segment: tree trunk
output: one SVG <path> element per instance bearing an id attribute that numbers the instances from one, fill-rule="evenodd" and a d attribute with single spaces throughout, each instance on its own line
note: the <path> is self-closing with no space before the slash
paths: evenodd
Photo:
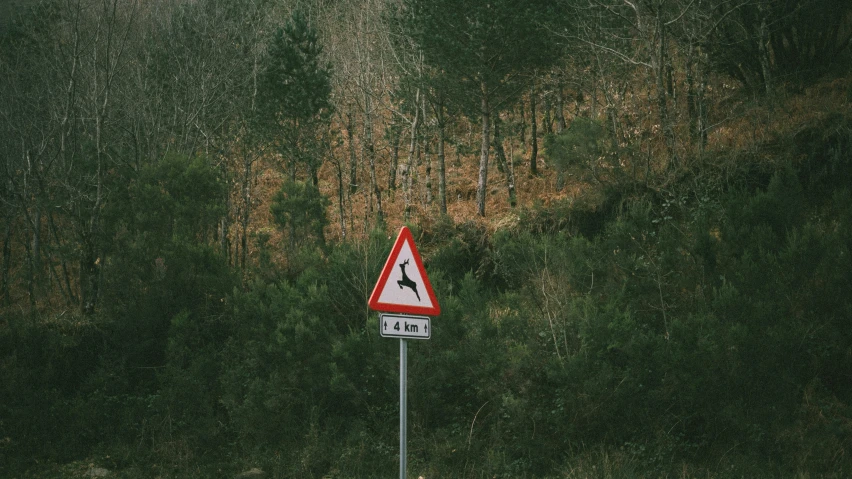
<path id="1" fill-rule="evenodd" d="M 349 217 L 350 219 L 350 230 L 355 231 L 354 219 L 355 220 L 353 195 L 357 190 L 357 160 L 354 143 L 354 120 L 352 112 L 350 110 L 347 114 L 347 134 L 349 153 L 349 187 L 347 198 L 350 211 Z"/>
<path id="2" fill-rule="evenodd" d="M 4 234 L 3 248 L 2 253 L 2 265 L 0 271 L 0 298 L 5 305 L 11 304 L 9 293 L 9 271 L 11 267 L 11 239 L 12 235 L 11 214 L 7 218 Z"/>
<path id="3" fill-rule="evenodd" d="M 564 113 L 564 89 L 560 74 L 557 85 L 557 92 L 556 119 L 557 117 L 556 132 L 557 134 L 561 134 L 565 130 L 566 126 L 566 121 Z"/>
<path id="4" fill-rule="evenodd" d="M 241 250 L 239 256 L 239 264 L 241 268 L 245 268 L 247 256 L 247 229 L 250 218 L 252 203 L 252 194 L 251 189 L 253 177 L 252 172 L 253 161 L 249 153 L 244 152 L 243 165 L 243 186 L 242 190 L 243 196 L 243 206 L 240 219 L 241 233 L 240 244 Z"/>
<path id="5" fill-rule="evenodd" d="M 231 266 L 230 234 L 229 236 L 231 224 L 230 226 L 232 204 L 231 197 L 231 180 L 228 179 L 226 183 L 228 186 L 224 193 L 225 197 L 225 213 L 220 220 L 220 238 L 220 249 L 225 258 L 228 265 Z M 221 172 L 223 178 L 230 178 L 227 173 L 226 162 L 222 161 Z"/>
<path id="6" fill-rule="evenodd" d="M 365 219 L 369 217 L 369 214 L 373 213 L 373 196 L 374 194 L 372 181 L 370 181 L 365 196 L 364 194 L 365 208 Z M 366 165 L 369 173 L 369 165 L 367 160 L 366 147 L 366 137 L 365 134 L 359 144 L 360 148 L 358 160 L 360 164 Z M 365 226 L 365 232 L 369 232 L 369 228 Z M 372 174 L 367 180 L 372 180 Z M 366 117 L 365 115 L 364 121 L 366 121 Z"/>
<path id="7" fill-rule="evenodd" d="M 347 135 L 349 147 L 349 192 L 351 194 L 357 191 L 357 162 L 354 144 L 354 119 L 351 111 L 347 113 Z"/>
<path id="8" fill-rule="evenodd" d="M 320 165 L 315 163 L 314 161 L 309 161 L 307 165 L 308 167 L 310 179 L 313 186 L 319 188 L 319 177 L 318 179 Z"/>
<path id="9" fill-rule="evenodd" d="M 34 317 L 36 309 L 36 303 L 34 287 L 33 268 L 32 249 L 30 241 L 24 241 L 25 250 L 26 250 L 28 269 L 28 279 L 27 283 L 28 293 L 28 297 L 30 305 L 30 314 Z"/>
<path id="10" fill-rule="evenodd" d="M 392 149 L 391 150 L 391 161 L 389 173 L 388 188 L 389 191 L 394 191 L 396 188 L 396 178 L 398 166 L 401 132 L 401 128 L 398 128 L 394 122 L 390 127 L 390 133 L 391 135 L 390 140 Z"/>
<path id="11" fill-rule="evenodd" d="M 364 130 L 366 151 L 370 170 L 370 181 L 373 192 L 376 198 L 376 216 L 377 224 L 381 226 L 384 222 L 381 191 L 378 185 L 375 163 L 375 148 L 373 140 L 373 134 L 371 108 L 372 108 L 369 95 L 365 94 L 365 105 Z"/>
<path id="12" fill-rule="evenodd" d="M 594 120 L 597 116 L 597 70 L 593 68 L 590 77 L 591 82 L 590 93 L 590 99 L 589 118 Z"/>
<path id="13" fill-rule="evenodd" d="M 294 153 L 290 158 L 289 165 L 289 178 L 291 182 L 295 182 L 297 177 L 297 170 L 298 164 L 297 159 Z M 297 143 L 292 150 L 294 151 L 299 151 L 299 147 Z"/>
<path id="14" fill-rule="evenodd" d="M 445 127 L 442 115 L 438 122 L 438 162 L 439 170 L 438 174 L 439 184 L 439 198 L 440 212 L 443 216 L 447 214 L 446 181 L 445 156 Z"/>
<path id="15" fill-rule="evenodd" d="M 414 167 L 415 157 L 415 149 L 417 145 L 417 131 L 419 120 L 420 109 L 416 107 L 414 117 L 411 123 L 411 136 L 409 145 L 408 160 L 406 166 L 403 170 L 403 184 L 405 204 L 404 207 L 404 217 L 405 221 L 410 220 L 411 210 L 412 171 Z M 416 91 L 415 105 L 419 104 L 420 91 Z"/>
<path id="16" fill-rule="evenodd" d="M 83 313 L 87 315 L 94 313 L 99 297 L 100 269 L 100 251 L 98 238 L 100 233 L 100 216 L 103 198 L 103 171 L 101 153 L 103 147 L 101 141 L 100 127 L 98 122 L 97 130 L 96 151 L 97 161 L 95 203 L 90 210 L 90 216 L 85 222 L 80 266 L 81 282 L 81 304 Z"/>
<path id="17" fill-rule="evenodd" d="M 485 217 L 485 206 L 487 194 L 487 182 L 490 140 L 490 106 L 488 100 L 488 93 L 487 88 L 483 83 L 481 91 L 481 121 L 482 125 L 481 136 L 481 152 L 477 190 L 477 215 Z"/>
<path id="18" fill-rule="evenodd" d="M 656 14 L 656 34 L 657 36 L 655 73 L 657 100 L 660 127 L 663 134 L 668 162 L 668 167 L 670 171 L 677 168 L 677 159 L 674 155 L 674 140 L 672 127 L 669 120 L 666 81 L 667 45 L 666 25 L 663 20 L 661 8 L 658 8 Z"/>
<path id="19" fill-rule="evenodd" d="M 425 203 L 427 207 L 431 205 L 433 201 L 432 182 L 432 175 L 431 156 L 429 150 L 429 142 L 428 133 L 424 134 L 423 143 L 423 150 L 425 166 L 425 180 L 424 184 L 425 190 Z M 425 94 L 421 100 L 421 106 L 424 124 L 428 124 L 428 118 L 426 106 L 426 96 Z"/>
<path id="20" fill-rule="evenodd" d="M 530 139 L 531 143 L 530 164 L 530 172 L 533 176 L 538 174 L 537 161 L 538 146 L 537 141 L 537 125 L 536 110 L 537 96 L 535 80 L 534 78 L 531 85 L 530 98 L 530 124 L 531 130 Z"/>
<path id="21" fill-rule="evenodd" d="M 289 245 L 289 249 L 288 260 L 293 257 L 296 249 L 296 227 L 294 223 L 290 220 L 288 227 Z M 296 182 L 295 169 L 295 163 L 294 159 L 291 159 L 290 164 L 290 171 L 289 178 L 291 182 Z M 288 267 L 290 267 L 289 260 L 288 262 Z"/>
<path id="22" fill-rule="evenodd" d="M 428 138 L 424 138 L 423 145 L 423 149 L 425 164 L 425 196 L 426 206 L 431 205 L 433 201 L 432 184 L 432 175 L 431 156 L 429 150 Z"/>
<path id="23" fill-rule="evenodd" d="M 690 42 L 687 48 L 685 60 L 685 76 L 687 108 L 687 114 L 689 121 L 689 130 L 693 140 L 697 140 L 697 96 L 695 84 L 695 71 L 696 67 L 695 54 L 695 47 L 694 42 Z"/>
<path id="24" fill-rule="evenodd" d="M 247 256 L 247 226 L 248 220 L 242 222 L 242 228 L 240 240 L 240 244 L 239 263 L 241 269 L 244 269 L 245 267 Z"/>
<path id="25" fill-rule="evenodd" d="M 512 165 L 507 160 L 502 143 L 502 138 L 500 132 L 501 119 L 498 112 L 495 116 L 493 127 L 493 139 L 496 155 L 499 162 L 502 166 L 505 174 L 507 185 L 509 203 L 512 208 L 516 207 L 515 184 Z"/>
<path id="26" fill-rule="evenodd" d="M 103 184 L 105 169 L 106 148 L 104 138 L 104 130 L 109 121 L 109 115 L 111 104 L 111 88 L 115 73 L 118 69 L 118 65 L 111 62 L 109 49 L 113 39 L 108 37 L 105 58 L 105 72 L 103 86 L 98 83 L 99 76 L 96 70 L 93 76 L 94 82 L 92 90 L 95 96 L 94 140 L 96 167 L 94 178 L 95 187 L 93 204 L 88 210 L 88 218 L 81 218 L 82 239 L 80 265 L 81 310 L 85 315 L 94 314 L 99 298 L 100 268 L 100 214 L 102 210 L 104 197 Z M 98 50 L 96 46 L 93 64 L 97 69 L 98 61 Z M 118 2 L 114 2 L 112 7 L 114 12 Z M 110 34 L 113 26 L 109 26 Z"/>
<path id="27" fill-rule="evenodd" d="M 706 87 L 706 79 L 701 64 L 701 47 L 690 44 L 687 52 L 686 67 L 687 108 L 689 120 L 689 131 L 699 156 L 703 154 L 706 143 L 707 136 L 706 131 L 706 108 L 704 96 L 704 91 Z"/>
<path id="28" fill-rule="evenodd" d="M 519 138 L 521 150 L 521 155 L 524 155 L 526 152 L 526 114 L 525 103 L 522 98 L 519 104 L 520 111 L 519 114 L 519 118 L 520 122 L 519 127 Z"/>
<path id="29" fill-rule="evenodd" d="M 542 95 L 543 120 L 542 129 L 544 135 L 548 135 L 552 133 L 552 124 L 551 105 L 548 95 Z"/>
<path id="30" fill-rule="evenodd" d="M 94 239 L 91 233 L 87 233 L 82 240 L 82 248 L 80 260 L 80 287 L 81 291 L 80 296 L 81 301 L 80 304 L 82 312 L 87 315 L 93 314 L 97 305 L 99 290 L 99 284 L 100 262 L 97 253 Z"/>
<path id="31" fill-rule="evenodd" d="M 61 281 L 57 276 L 57 283 L 65 296 L 69 307 L 77 303 L 77 299 L 73 292 L 71 285 L 70 276 L 67 265 L 67 261 L 65 255 L 60 255 L 60 265 L 63 276 Z M 60 245 L 61 243 L 59 232 L 52 214 L 48 214 L 48 224 L 55 244 Z"/>
<path id="32" fill-rule="evenodd" d="M 696 113 L 697 119 L 696 130 L 696 134 L 698 138 L 699 148 L 699 152 L 703 154 L 705 148 L 707 143 L 707 116 L 708 114 L 705 94 L 707 89 L 707 78 L 706 71 L 703 66 L 704 65 L 701 48 L 699 46 L 698 53 L 697 67 L 698 85 L 696 95 Z"/>
<path id="33" fill-rule="evenodd" d="M 32 242 L 32 256 L 33 280 L 38 287 L 41 279 L 42 265 L 41 257 L 42 243 L 41 239 L 42 221 L 41 209 L 36 202 L 34 209 L 32 224 L 33 233 Z"/>
<path id="34" fill-rule="evenodd" d="M 343 180 L 343 165 L 338 161 L 335 162 L 336 167 L 338 184 L 338 199 L 341 235 L 341 240 L 345 242 L 347 233 L 346 230 L 344 199 L 345 194 L 344 191 L 345 188 Z"/>
<path id="35" fill-rule="evenodd" d="M 765 7 L 762 3 L 758 3 L 758 9 L 760 16 L 760 25 L 758 31 L 758 45 L 759 57 L 766 96 L 771 99 L 774 91 L 769 46 L 770 38 L 767 23 L 767 15 Z"/>

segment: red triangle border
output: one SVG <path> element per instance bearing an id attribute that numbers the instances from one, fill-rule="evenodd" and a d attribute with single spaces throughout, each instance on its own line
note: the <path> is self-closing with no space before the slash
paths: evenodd
<path id="1" fill-rule="evenodd" d="M 440 316 L 440 307 L 424 267 L 422 260 L 414 242 L 413 236 L 408 227 L 403 225 L 368 301 L 369 308 L 377 311 L 408 314 L 418 314 L 430 316 Z M 409 242 L 414 262 L 423 281 L 425 290 L 433 306 L 428 307 L 379 302 L 379 298 L 384 289 L 391 274 L 395 267 L 395 263 L 400 252 L 406 241 Z"/>

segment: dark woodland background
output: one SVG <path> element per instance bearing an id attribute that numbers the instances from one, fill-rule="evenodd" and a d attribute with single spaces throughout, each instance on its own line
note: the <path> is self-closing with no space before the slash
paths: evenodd
<path id="1" fill-rule="evenodd" d="M 398 345 L 377 335 L 377 316 L 365 305 L 398 229 L 409 224 L 442 308 L 430 340 L 409 344 L 409 470 L 412 477 L 681 477 L 850 477 L 852 466 L 852 3 L 844 0 L 227 0 L 17 0 L 0 7 L 0 476 L 27 477 L 229 477 L 256 467 L 270 477 L 392 477 L 397 471 Z"/>

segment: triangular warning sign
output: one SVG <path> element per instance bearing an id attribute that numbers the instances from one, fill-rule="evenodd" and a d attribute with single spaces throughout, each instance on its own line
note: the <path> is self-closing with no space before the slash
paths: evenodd
<path id="1" fill-rule="evenodd" d="M 385 265 L 370 297 L 368 305 L 371 309 L 386 312 L 429 315 L 436 316 L 440 314 L 440 308 L 409 229 L 402 227 Z"/>

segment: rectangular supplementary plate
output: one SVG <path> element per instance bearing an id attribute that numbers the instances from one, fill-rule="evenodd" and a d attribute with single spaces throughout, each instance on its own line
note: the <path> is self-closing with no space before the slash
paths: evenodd
<path id="1" fill-rule="evenodd" d="M 431 335 L 431 325 L 429 317 L 398 314 L 380 314 L 379 323 L 381 337 L 416 339 L 430 339 Z"/>

